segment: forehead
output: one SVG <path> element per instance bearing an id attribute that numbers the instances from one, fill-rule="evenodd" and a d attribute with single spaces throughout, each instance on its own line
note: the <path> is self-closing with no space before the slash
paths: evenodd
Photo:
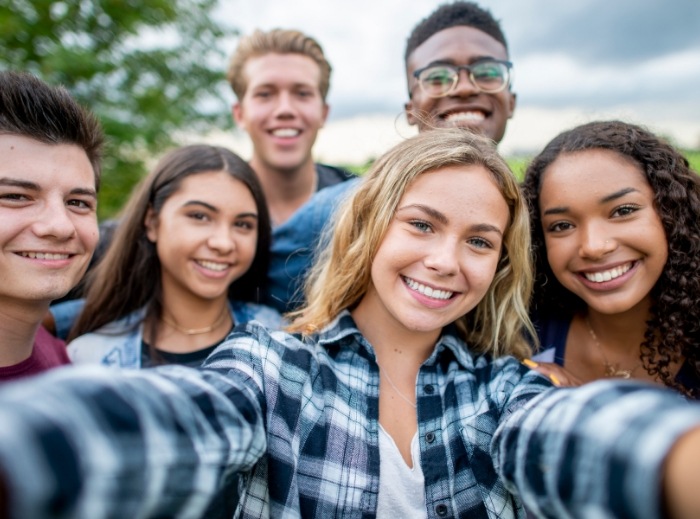
<path id="1" fill-rule="evenodd" d="M 452 220 L 457 221 L 470 220 L 488 221 L 505 230 L 509 217 L 508 205 L 491 172 L 481 165 L 454 165 L 440 168 L 421 174 L 408 186 L 399 203 L 399 207 L 412 204 L 425 204 L 436 208 L 443 212 Z"/>
<path id="2" fill-rule="evenodd" d="M 205 202 L 223 209 L 233 207 L 237 209 L 243 206 L 249 206 L 255 211 L 255 202 L 252 194 L 249 189 L 243 182 L 224 171 L 207 171 L 186 176 L 182 181 L 175 192 L 171 195 L 166 204 L 172 199 L 174 206 L 192 200 Z"/>
<path id="3" fill-rule="evenodd" d="M 444 61 L 456 64 L 468 64 L 479 58 L 488 57 L 504 60 L 508 58 L 506 48 L 493 37 L 478 29 L 466 26 L 456 26 L 438 32 L 433 35 L 415 49 L 410 56 L 407 64 L 409 73 L 436 61 Z"/>
<path id="4" fill-rule="evenodd" d="M 243 72 L 248 89 L 263 85 L 268 85 L 282 87 L 301 84 L 318 88 L 321 77 L 320 67 L 313 59 L 305 55 L 292 53 L 287 54 L 270 53 L 262 55 L 251 57 L 246 62 L 243 68 Z"/>
<path id="5" fill-rule="evenodd" d="M 0 177 L 6 177 L 35 183 L 43 188 L 58 187 L 64 187 L 68 189 L 82 188 L 95 189 L 95 174 L 87 154 L 80 146 L 73 144 L 47 144 L 25 136 L 16 135 L 0 134 Z"/>
<path id="6" fill-rule="evenodd" d="M 540 191 L 542 199 L 560 200 L 567 196 L 574 200 L 580 200 L 589 195 L 597 197 L 601 197 L 621 189 L 632 187 L 644 193 L 651 193 L 651 188 L 640 165 L 630 158 L 615 151 L 603 149 L 591 149 L 582 151 L 563 153 L 556 158 L 545 170 L 542 177 Z"/>

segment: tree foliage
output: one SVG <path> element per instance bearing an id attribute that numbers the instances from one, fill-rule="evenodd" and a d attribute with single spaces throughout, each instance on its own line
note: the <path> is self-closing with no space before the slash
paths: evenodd
<path id="1" fill-rule="evenodd" d="M 98 115 L 108 137 L 100 202 L 100 217 L 110 216 L 118 209 L 133 186 L 143 175 L 148 161 L 176 143 L 178 134 L 198 132 L 231 126 L 224 85 L 225 56 L 221 49 L 223 40 L 235 34 L 233 29 L 214 19 L 217 0 L 4 0 L 0 5 L 0 68 L 30 71 L 50 83 L 65 85 L 79 101 Z"/>

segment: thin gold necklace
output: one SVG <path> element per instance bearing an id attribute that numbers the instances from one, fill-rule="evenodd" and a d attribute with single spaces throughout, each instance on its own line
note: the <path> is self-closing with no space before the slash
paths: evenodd
<path id="1" fill-rule="evenodd" d="M 598 338 L 591 325 L 589 318 L 587 316 L 585 320 L 589 333 L 594 342 L 597 346 L 603 360 L 605 377 L 610 378 L 619 378 L 628 379 L 632 378 L 633 373 L 638 369 L 641 364 L 640 361 L 637 365 L 630 369 L 625 369 L 621 368 L 619 363 L 611 363 L 608 361 L 603 348 Z"/>
<path id="2" fill-rule="evenodd" d="M 207 327 L 190 329 L 184 328 L 180 326 L 174 322 L 166 318 L 164 312 L 161 317 L 161 321 L 170 326 L 176 330 L 186 335 L 197 335 L 207 333 L 212 331 L 221 324 L 224 320 L 228 312 L 228 308 L 225 304 L 222 313 L 217 317 L 216 321 Z"/>
<path id="3" fill-rule="evenodd" d="M 417 403 L 413 402 L 403 394 L 393 382 L 388 373 L 377 361 L 377 364 L 382 372 L 383 372 L 387 380 L 392 387 L 401 398 L 410 405 L 414 408 L 417 408 Z"/>

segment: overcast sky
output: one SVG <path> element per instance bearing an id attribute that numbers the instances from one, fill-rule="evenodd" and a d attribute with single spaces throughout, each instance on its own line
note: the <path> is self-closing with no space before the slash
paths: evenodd
<path id="1" fill-rule="evenodd" d="M 648 126 L 652 130 L 669 136 L 682 146 L 700 147 L 700 0 L 580 0 L 573 2 L 554 0 L 484 0 L 477 3 L 489 9 L 503 25 L 515 71 L 514 90 L 518 95 L 518 107 L 501 147 L 507 152 L 536 150 L 563 129 L 599 117 L 619 117 Z M 298 28 L 319 40 L 333 67 L 330 92 L 331 120 L 318 141 L 326 158 L 335 159 L 333 146 L 350 147 L 346 139 L 355 137 L 359 149 L 365 138 L 379 148 L 407 133 L 401 110 L 406 97 L 403 55 L 406 38 L 414 26 L 444 1 L 418 0 L 222 0 L 222 11 L 231 24 L 245 34 L 256 28 Z M 386 142 L 375 132 L 388 133 Z M 233 52 L 235 40 L 226 51 Z M 348 160 L 342 154 L 335 160 Z M 361 121 L 370 121 L 366 128 Z"/>

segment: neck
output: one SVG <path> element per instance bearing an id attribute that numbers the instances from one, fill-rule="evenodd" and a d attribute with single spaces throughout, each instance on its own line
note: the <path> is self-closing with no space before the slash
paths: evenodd
<path id="1" fill-rule="evenodd" d="M 298 167 L 291 169 L 282 169 L 276 168 L 262 161 L 257 157 L 253 157 L 249 163 L 257 174 L 262 186 L 273 223 L 279 225 L 285 222 L 300 207 L 309 200 L 316 190 L 317 186 L 317 177 L 314 163 L 310 158 Z"/>
<path id="2" fill-rule="evenodd" d="M 587 320 L 601 344 L 603 344 L 606 351 L 613 351 L 623 355 L 638 356 L 640 347 L 647 327 L 646 322 L 650 317 L 648 305 L 619 314 L 604 314 L 589 308 L 587 316 L 583 317 Z"/>
<path id="3" fill-rule="evenodd" d="M 3 306 L 0 312 L 0 367 L 13 366 L 27 359 L 32 354 L 36 332 L 44 316 L 48 310 L 48 303 L 37 306 L 31 306 L 23 305 L 22 309 L 12 307 L 8 308 Z"/>
<path id="4" fill-rule="evenodd" d="M 386 367 L 399 364 L 403 368 L 417 372 L 422 363 L 432 354 L 441 331 L 419 332 L 407 329 L 397 322 L 376 318 L 381 312 L 374 308 L 372 303 L 376 298 L 370 299 L 365 297 L 351 313 L 361 333 L 373 347 L 379 363 Z"/>

